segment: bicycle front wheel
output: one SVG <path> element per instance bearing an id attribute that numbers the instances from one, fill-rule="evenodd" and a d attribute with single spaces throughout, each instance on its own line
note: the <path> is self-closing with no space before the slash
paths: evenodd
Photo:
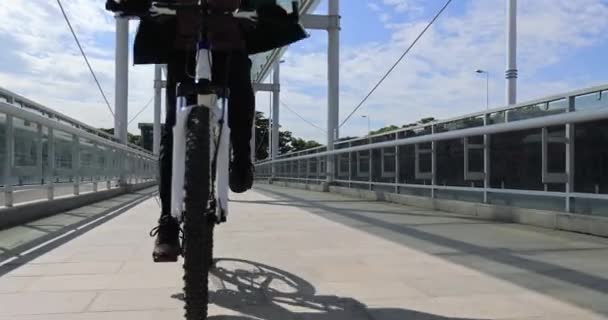
<path id="1" fill-rule="evenodd" d="M 212 264 L 213 254 L 213 232 L 215 224 L 215 216 L 206 213 L 208 212 L 211 177 L 210 150 L 210 128 L 209 109 L 202 107 L 196 107 L 190 112 L 186 132 L 186 158 L 184 232 L 183 246 L 184 262 L 184 278 L 185 314 L 186 320 L 199 320 L 206 319 L 208 308 L 208 285 L 209 270 Z"/>

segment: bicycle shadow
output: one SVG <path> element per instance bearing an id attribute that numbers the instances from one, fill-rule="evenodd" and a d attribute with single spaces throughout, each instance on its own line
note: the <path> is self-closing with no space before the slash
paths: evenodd
<path id="1" fill-rule="evenodd" d="M 417 311 L 395 308 L 369 308 L 364 304 L 354 298 L 325 295 L 317 295 L 315 287 L 310 283 L 300 277 L 280 269 L 259 263 L 237 259 L 217 259 L 214 268 L 210 273 L 210 294 L 209 303 L 242 315 L 217 315 L 207 318 L 217 320 L 250 320 L 254 319 L 273 320 L 356 320 L 361 319 L 372 320 L 475 320 L 469 319 L 446 317 Z M 183 299 L 183 294 L 173 298 Z"/>

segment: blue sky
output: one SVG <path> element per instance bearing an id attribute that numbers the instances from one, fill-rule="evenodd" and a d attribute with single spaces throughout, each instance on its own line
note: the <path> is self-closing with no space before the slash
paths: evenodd
<path id="1" fill-rule="evenodd" d="M 501 106 L 504 99 L 505 40 L 505 0 L 455 0 L 409 55 L 349 123 L 342 128 L 342 135 L 361 135 L 367 130 L 367 121 L 360 115 L 371 115 L 373 128 L 394 124 L 405 124 L 427 116 L 445 118 L 482 110 L 485 106 L 485 80 L 473 71 L 479 68 L 491 71 L 491 106 Z M 0 40 L 4 44 L 0 54 L 0 86 L 12 90 L 85 122 L 99 126 L 111 127 L 113 122 L 81 58 L 56 5 L 45 0 L 33 0 L 24 2 L 0 1 Z M 608 0 L 519 0 L 519 97 L 521 101 L 607 82 L 608 66 L 604 59 L 608 48 Z M 341 6 L 342 13 L 341 56 L 341 118 L 345 117 L 400 55 L 443 4 L 444 0 L 343 0 Z M 292 46 L 286 55 L 281 78 L 283 91 L 280 99 L 304 117 L 322 127 L 326 127 L 326 32 L 314 31 L 311 38 Z M 113 102 L 113 53 L 114 49 L 113 18 L 103 10 L 103 0 L 72 0 L 64 3 L 106 92 Z M 152 66 L 132 66 L 130 78 L 130 115 L 134 116 L 152 95 Z M 324 133 L 302 121 L 284 107 L 281 111 L 282 126 L 298 136 L 324 141 Z M 259 111 L 268 111 L 268 94 L 260 93 L 257 98 Z M 143 113 L 129 129 L 137 133 L 137 122 L 152 121 L 151 110 Z M 326 5 L 322 2 L 316 13 L 325 13 Z"/>
<path id="2" fill-rule="evenodd" d="M 445 118 L 482 110 L 485 106 L 485 79 L 473 73 L 478 68 L 490 71 L 490 93 L 492 106 L 502 106 L 504 99 L 505 42 L 504 37 L 506 9 L 504 0 L 488 1 L 454 1 L 435 25 L 380 88 L 343 129 L 342 135 L 359 135 L 367 131 L 367 121 L 360 115 L 371 115 L 373 128 L 377 128 L 391 124 L 405 124 L 427 116 Z M 580 0 L 575 6 L 565 1 L 519 0 L 520 28 L 519 47 L 520 89 L 519 96 L 522 101 L 606 82 L 608 67 L 603 61 L 608 44 L 607 24 L 602 16 L 608 12 L 608 2 Z M 445 2 L 441 0 L 418 1 L 413 0 L 342 1 L 342 90 L 341 115 L 343 119 L 386 71 Z M 325 73 L 320 70 L 314 79 L 296 74 L 311 73 L 313 64 L 320 69 L 324 68 L 325 33 L 315 32 L 310 42 L 293 46 L 288 55 L 296 57 L 288 60 L 287 73 L 283 72 L 288 91 L 286 100 L 293 93 L 292 104 L 297 104 L 297 110 L 325 127 Z M 286 111 L 284 125 L 296 133 L 323 139 L 313 128 L 299 122 L 298 118 Z M 319 102 L 320 106 L 311 107 L 311 101 Z M 325 12 L 326 8 L 320 5 L 318 13 Z"/>

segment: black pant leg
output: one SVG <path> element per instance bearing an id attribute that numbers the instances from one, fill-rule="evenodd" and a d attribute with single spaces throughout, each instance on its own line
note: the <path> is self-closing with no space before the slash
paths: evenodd
<path id="1" fill-rule="evenodd" d="M 243 160 L 250 159 L 251 151 L 250 142 L 252 138 L 252 127 L 254 118 L 255 106 L 255 98 L 251 81 L 251 68 L 252 64 L 247 54 L 243 52 L 238 52 L 231 55 L 229 72 L 230 76 L 228 80 L 230 90 L 229 111 L 229 125 L 231 129 L 231 141 L 235 160 Z"/>

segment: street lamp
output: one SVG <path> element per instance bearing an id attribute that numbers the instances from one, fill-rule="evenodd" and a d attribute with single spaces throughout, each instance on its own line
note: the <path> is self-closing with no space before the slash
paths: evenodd
<path id="1" fill-rule="evenodd" d="M 368 134 L 371 135 L 371 117 L 367 115 L 363 115 L 360 117 L 365 118 L 367 118 L 368 126 Z"/>
<path id="2" fill-rule="evenodd" d="M 479 69 L 475 71 L 475 72 L 479 74 L 485 74 L 486 76 L 486 109 L 489 109 L 489 72 L 484 70 Z"/>

